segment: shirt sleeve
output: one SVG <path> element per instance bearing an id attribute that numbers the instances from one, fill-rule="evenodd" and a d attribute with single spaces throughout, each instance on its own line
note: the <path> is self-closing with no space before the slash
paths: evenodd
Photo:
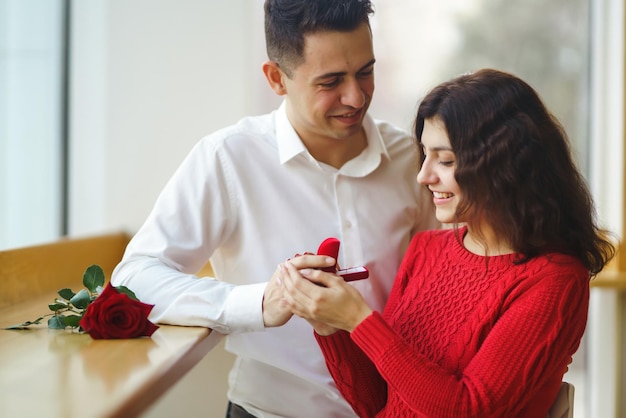
<path id="1" fill-rule="evenodd" d="M 233 175 L 227 161 L 220 157 L 215 141 L 209 141 L 210 137 L 198 143 L 183 162 L 163 189 L 146 221 L 130 242 L 122 260 L 113 273 L 111 280 L 114 285 L 124 285 L 131 289 L 142 302 L 155 305 L 149 318 L 155 322 L 189 326 L 204 326 L 225 334 L 263 330 L 262 303 L 266 283 L 236 285 L 209 277 L 199 278 L 194 273 L 204 266 L 213 252 L 234 227 L 232 219 L 236 219 L 237 200 L 229 190 Z"/>

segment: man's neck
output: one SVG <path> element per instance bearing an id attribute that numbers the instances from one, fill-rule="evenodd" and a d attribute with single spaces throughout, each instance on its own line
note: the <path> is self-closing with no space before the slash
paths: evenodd
<path id="1" fill-rule="evenodd" d="M 359 155 L 367 146 L 367 139 L 363 128 L 359 135 L 344 140 L 310 141 L 302 140 L 310 154 L 318 161 L 338 169 L 342 167 L 347 162 Z"/>

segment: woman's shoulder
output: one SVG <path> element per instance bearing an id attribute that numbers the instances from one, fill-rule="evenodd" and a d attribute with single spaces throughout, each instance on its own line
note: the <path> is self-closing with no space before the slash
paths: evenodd
<path id="1" fill-rule="evenodd" d="M 558 301 L 567 300 L 583 303 L 588 298 L 590 274 L 580 260 L 570 255 L 559 253 L 548 253 L 536 256 L 520 264 L 511 267 L 510 274 L 502 275 L 507 279 L 503 281 L 510 287 L 508 293 L 511 301 L 526 295 L 531 295 L 535 298 L 554 298 Z"/>
<path id="2" fill-rule="evenodd" d="M 587 272 L 587 270 L 581 261 L 573 255 L 557 252 L 549 252 L 541 254 L 535 256 L 526 261 L 526 264 L 530 267 L 537 269 L 559 270 L 580 271 Z"/>
<path id="3" fill-rule="evenodd" d="M 571 255 L 560 253 L 546 253 L 532 258 L 527 261 L 528 267 L 532 270 L 543 276 L 566 277 L 577 277 L 584 281 L 588 281 L 590 278 L 590 273 L 581 261 L 577 258 Z"/>

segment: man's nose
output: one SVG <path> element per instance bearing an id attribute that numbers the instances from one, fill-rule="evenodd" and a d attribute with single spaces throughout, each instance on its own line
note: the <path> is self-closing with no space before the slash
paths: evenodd
<path id="1" fill-rule="evenodd" d="M 365 103 L 365 95 L 360 85 L 357 80 L 352 79 L 345 82 L 343 87 L 341 100 L 342 104 L 350 106 L 357 109 L 362 107 Z"/>

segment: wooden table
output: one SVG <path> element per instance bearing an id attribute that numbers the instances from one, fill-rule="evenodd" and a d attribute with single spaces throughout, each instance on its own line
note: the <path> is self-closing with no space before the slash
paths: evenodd
<path id="1" fill-rule="evenodd" d="M 89 335 L 63 330 L 51 330 L 45 325 L 38 325 L 26 330 L 0 330 L 0 417 L 41 417 L 60 418 L 121 417 L 126 418 L 138 416 L 207 354 L 217 342 L 217 338 L 209 338 L 210 329 L 195 327 L 162 326 L 149 338 L 118 340 L 93 340 Z M 32 320 L 48 312 L 47 304 L 52 301 L 57 293 L 53 293 L 0 309 L 0 328 Z"/>

